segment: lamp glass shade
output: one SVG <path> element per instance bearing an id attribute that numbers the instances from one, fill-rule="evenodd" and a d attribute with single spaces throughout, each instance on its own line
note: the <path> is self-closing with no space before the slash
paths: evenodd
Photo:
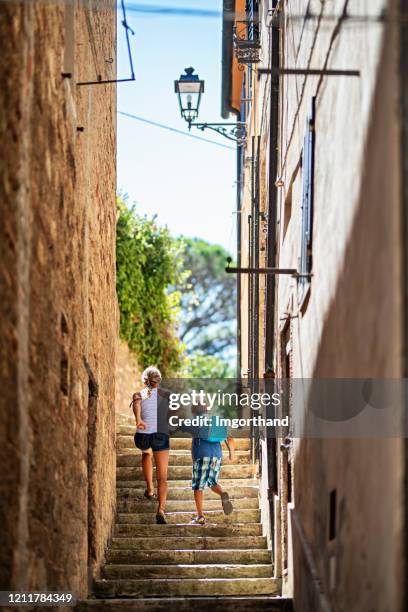
<path id="1" fill-rule="evenodd" d="M 198 115 L 201 100 L 201 96 L 204 91 L 204 81 L 200 80 L 198 75 L 194 74 L 194 68 L 187 68 L 184 75 L 181 75 L 179 80 L 175 81 L 175 92 L 178 96 L 181 115 L 186 121 L 190 123 L 196 119 Z"/>

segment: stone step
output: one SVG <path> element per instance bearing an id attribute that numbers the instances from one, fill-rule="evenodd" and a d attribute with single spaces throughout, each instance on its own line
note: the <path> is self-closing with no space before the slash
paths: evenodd
<path id="1" fill-rule="evenodd" d="M 221 537 L 207 537 L 202 535 L 193 537 L 167 537 L 163 540 L 163 536 L 141 537 L 114 537 L 110 546 L 114 549 L 153 550 L 161 550 L 165 546 L 166 550 L 216 550 L 221 549 L 225 550 L 240 549 L 267 549 L 267 544 L 266 537 L 262 536 L 243 536 Z"/>
<path id="2" fill-rule="evenodd" d="M 209 597 L 157 598 L 123 599 L 91 599 L 77 602 L 74 612 L 90 612 L 94 610 L 104 612 L 168 612 L 172 610 L 179 612 L 218 612 L 252 612 L 256 611 L 279 612 L 294 612 L 292 600 L 275 596 L 261 596 L 253 595 L 249 597 L 221 597 L 213 598 Z"/>
<path id="3" fill-rule="evenodd" d="M 220 480 L 220 484 L 227 490 L 232 500 L 248 498 L 253 499 L 258 499 L 259 493 L 259 489 L 252 478 L 249 485 L 247 481 L 240 480 L 238 484 L 233 484 Z M 117 499 L 127 499 L 149 503 L 143 496 L 145 489 L 145 482 L 129 481 L 118 483 L 117 492 Z M 173 481 L 168 491 L 167 500 L 193 500 L 193 493 L 191 487 L 191 481 L 184 481 L 181 486 Z M 205 504 L 208 499 L 215 499 L 219 504 L 219 499 L 216 495 L 207 489 L 204 494 Z"/>
<path id="4" fill-rule="evenodd" d="M 116 445 L 117 449 L 130 448 L 135 448 L 134 439 L 135 431 L 136 431 L 134 426 L 126 427 L 126 431 L 121 431 L 116 438 Z M 172 437 L 170 440 L 170 446 L 171 450 L 191 450 L 191 437 L 181 438 Z M 236 450 L 250 450 L 250 438 L 235 438 L 234 441 Z"/>
<path id="5" fill-rule="evenodd" d="M 142 453 L 136 449 L 123 449 L 122 452 L 117 454 L 117 467 L 126 467 L 139 466 L 140 464 Z M 169 466 L 191 466 L 192 464 L 191 450 L 185 450 L 183 451 L 170 451 L 169 460 Z M 228 458 L 228 453 L 223 452 L 224 464 L 228 463 L 228 465 L 247 465 L 251 464 L 249 451 L 236 451 L 231 462 Z"/>
<path id="6" fill-rule="evenodd" d="M 205 512 L 205 516 L 208 523 L 224 524 L 239 523 L 256 523 L 260 521 L 260 510 L 254 509 L 247 510 L 234 510 L 232 514 L 227 516 L 220 510 L 210 510 Z M 139 514 L 125 513 L 119 513 L 117 516 L 117 524 L 128 524 L 136 526 L 143 525 L 147 527 L 156 522 L 155 517 L 155 510 Z M 168 523 L 177 524 L 182 524 L 189 523 L 192 516 L 191 512 L 166 512 L 166 519 Z"/>
<path id="7" fill-rule="evenodd" d="M 272 578 L 272 564 L 253 564 L 249 565 L 243 564 L 182 564 L 160 565 L 156 566 L 152 565 L 119 565 L 109 564 L 104 567 L 103 574 L 103 578 L 110 580 L 146 579 L 187 578 L 254 578 Z"/>
<path id="8" fill-rule="evenodd" d="M 120 564 L 153 565 L 180 563 L 187 564 L 234 563 L 243 564 L 267 564 L 271 562 L 271 551 L 264 549 L 244 549 L 222 550 L 139 550 L 117 549 L 109 549 L 106 556 L 108 563 Z"/>
<path id="9" fill-rule="evenodd" d="M 155 524 L 149 525 L 143 525 L 123 523 L 115 524 L 115 536 L 142 537 L 159 536 L 163 538 L 176 537 L 194 537 L 198 536 L 213 537 L 231 537 L 258 536 L 262 535 L 262 526 L 258 523 L 238 523 L 221 525 L 207 524 L 205 526 L 195 525 L 175 524 L 159 525 Z"/>
<path id="10" fill-rule="evenodd" d="M 224 478 L 220 478 L 219 484 L 231 494 L 230 489 L 236 487 L 238 488 L 251 486 L 256 487 L 258 491 L 258 481 L 254 478 L 236 478 L 232 479 Z M 134 488 L 141 489 L 143 494 L 146 486 L 144 480 L 140 480 L 132 479 L 128 480 L 117 477 L 117 488 Z M 191 495 L 191 478 L 187 479 L 179 480 L 169 480 L 169 491 L 173 488 L 185 488 L 189 489 Z M 121 469 L 131 469 L 129 468 L 118 468 Z M 210 492 L 211 496 L 215 494 Z"/>
<path id="11" fill-rule="evenodd" d="M 150 509 L 155 507 L 155 502 L 150 502 L 146 499 L 138 500 L 134 499 L 118 498 L 117 505 L 117 509 L 118 513 L 145 513 Z M 195 513 L 195 505 L 190 489 L 190 499 L 186 500 L 168 500 L 166 506 L 166 512 L 177 512 L 177 511 Z M 256 497 L 251 498 L 233 499 L 232 502 L 235 509 L 258 509 L 259 503 Z M 206 511 L 211 510 L 217 510 L 221 509 L 221 503 L 218 497 L 210 492 L 205 499 L 205 507 Z M 209 498 L 209 495 L 212 495 L 213 499 Z"/>
<path id="12" fill-rule="evenodd" d="M 133 425 L 135 421 L 135 417 L 134 416 L 131 408 L 129 408 L 126 412 L 120 411 L 122 412 L 116 412 L 116 423 L 117 431 L 121 425 Z M 130 399 L 129 402 L 130 404 Z"/>
<path id="13" fill-rule="evenodd" d="M 256 467 L 252 464 L 244 465 L 237 465 L 223 464 L 221 470 L 222 479 L 239 479 L 250 478 L 254 476 Z M 143 472 L 141 467 L 129 466 L 131 467 L 117 467 L 116 472 L 117 480 L 141 480 L 143 477 Z M 176 480 L 191 479 L 192 468 L 191 464 L 186 466 L 169 466 L 168 471 L 168 480 L 171 481 Z"/>
<path id="14" fill-rule="evenodd" d="M 169 456 L 179 457 L 183 457 L 187 456 L 191 457 L 191 439 L 190 444 L 187 448 L 171 448 L 169 452 Z M 142 452 L 133 444 L 131 448 L 117 449 L 116 453 L 118 456 L 125 455 L 141 456 Z M 251 458 L 251 453 L 249 449 L 246 450 L 244 449 L 239 450 L 235 449 L 234 454 Z M 229 454 L 225 446 L 222 446 L 222 451 L 223 457 L 227 458 Z"/>
<path id="15" fill-rule="evenodd" d="M 186 578 L 176 579 L 176 578 L 165 579 L 99 580 L 95 582 L 95 592 L 98 596 L 107 597 L 148 597 L 164 595 L 169 596 L 213 596 L 236 595 L 275 595 L 279 593 L 280 583 L 277 579 L 269 578 L 234 578 L 230 579 L 220 578 Z"/>

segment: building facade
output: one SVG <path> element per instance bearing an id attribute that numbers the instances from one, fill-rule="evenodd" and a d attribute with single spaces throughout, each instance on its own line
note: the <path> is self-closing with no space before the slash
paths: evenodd
<path id="1" fill-rule="evenodd" d="M 269 379 L 284 380 L 290 397 L 283 408 L 292 420 L 306 421 L 314 407 L 310 401 L 294 406 L 292 389 L 310 379 L 400 379 L 406 375 L 406 289 L 407 80 L 403 65 L 407 48 L 406 3 L 377 1 L 249 0 L 245 2 L 224 0 L 222 115 L 235 114 L 247 127 L 246 145 L 238 147 L 238 233 L 239 347 L 240 375 L 256 384 Z M 258 455 L 262 482 L 263 523 L 272 548 L 275 576 L 282 577 L 284 593 L 293 596 L 296 611 L 382 611 L 407 609 L 404 576 L 406 564 L 406 445 L 402 436 L 384 437 L 378 432 L 369 436 L 363 428 L 359 435 L 303 436 L 289 428 L 275 440 L 259 433 Z"/>
<path id="2" fill-rule="evenodd" d="M 116 14 L 113 0 L 84 1 L 78 2 L 1 2 L 0 12 L 3 55 L 0 68 L 1 128 L 0 138 L 1 282 L 1 375 L 2 403 L 0 433 L 1 493 L 1 589 L 24 590 L 72 590 L 80 596 L 88 594 L 88 580 L 96 576 L 112 527 L 115 503 L 115 454 L 114 371 L 118 318 L 115 284 L 116 96 L 115 85 L 78 85 L 100 79 L 116 79 Z"/>

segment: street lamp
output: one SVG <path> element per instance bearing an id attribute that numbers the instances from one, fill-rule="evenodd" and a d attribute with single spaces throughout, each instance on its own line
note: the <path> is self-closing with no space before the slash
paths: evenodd
<path id="1" fill-rule="evenodd" d="M 192 125 L 203 132 L 206 129 L 210 129 L 222 135 L 228 139 L 234 141 L 240 146 L 244 144 L 246 137 L 246 128 L 245 123 L 241 122 L 229 123 L 195 123 L 194 121 L 198 116 L 202 93 L 204 93 L 204 80 L 200 80 L 198 75 L 194 73 L 194 68 L 190 67 L 185 69 L 185 74 L 182 74 L 179 79 L 174 81 L 175 91 L 178 97 L 181 115 L 188 124 L 189 131 Z"/>
<path id="2" fill-rule="evenodd" d="M 198 75 L 194 73 L 194 68 L 190 67 L 185 69 L 185 74 L 182 74 L 179 79 L 175 81 L 175 92 L 178 96 L 181 115 L 188 123 L 190 130 L 192 122 L 196 119 L 198 115 L 202 92 L 204 94 L 204 81 L 199 79 Z"/>

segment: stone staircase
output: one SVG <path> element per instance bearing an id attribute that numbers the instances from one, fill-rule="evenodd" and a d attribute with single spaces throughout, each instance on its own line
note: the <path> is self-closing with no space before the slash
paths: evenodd
<path id="1" fill-rule="evenodd" d="M 257 482 L 250 459 L 249 439 L 237 439 L 235 457 L 232 463 L 223 463 L 220 483 L 229 492 L 235 511 L 229 516 L 224 516 L 219 498 L 209 490 L 205 494 L 206 526 L 189 525 L 195 509 L 191 485 L 191 439 L 172 439 L 168 474 L 169 489 L 166 513 L 167 525 L 155 525 L 156 504 L 142 498 L 145 488 L 140 462 L 140 453 L 133 444 L 134 425 L 127 421 L 119 427 L 117 439 L 117 516 L 114 536 L 110 544 L 100 579 L 94 583 L 94 598 L 77 604 L 76 611 L 84 611 L 95 607 L 101 610 L 163 610 L 171 606 L 181 610 L 265 610 L 276 611 L 293 610 L 290 600 L 279 597 L 281 583 L 272 577 L 271 555 L 261 529 Z"/>

